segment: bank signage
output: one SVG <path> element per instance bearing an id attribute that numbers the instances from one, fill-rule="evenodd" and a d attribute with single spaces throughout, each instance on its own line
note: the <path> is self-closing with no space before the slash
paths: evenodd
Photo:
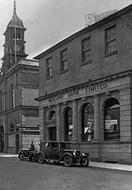
<path id="1" fill-rule="evenodd" d="M 78 89 L 77 87 L 77 89 L 69 90 L 68 92 L 57 95 L 54 95 L 48 98 L 48 102 L 51 103 L 49 102 L 59 101 L 67 99 L 74 97 L 76 98 L 82 96 L 84 96 L 92 92 L 100 91 L 106 88 L 107 88 L 107 82 L 101 82 L 103 83 L 91 84 L 89 85 L 84 88 L 83 87 Z"/>

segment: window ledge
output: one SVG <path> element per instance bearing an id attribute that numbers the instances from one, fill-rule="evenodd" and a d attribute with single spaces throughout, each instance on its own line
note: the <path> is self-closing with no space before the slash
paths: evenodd
<path id="1" fill-rule="evenodd" d="M 82 61 L 81 66 L 88 65 L 86 64 L 91 64 L 92 62 L 91 58 L 90 60 L 86 62 Z"/>
<path id="2" fill-rule="evenodd" d="M 109 53 L 105 53 L 105 56 L 103 57 L 108 57 L 113 55 L 116 54 L 117 54 L 117 50 L 114 51 Z"/>
<path id="3" fill-rule="evenodd" d="M 46 77 L 46 81 L 47 80 L 53 79 L 53 75 L 52 77 Z"/>
<path id="4" fill-rule="evenodd" d="M 60 71 L 60 74 L 63 74 L 69 71 L 67 70 L 69 69 L 62 71 Z"/>

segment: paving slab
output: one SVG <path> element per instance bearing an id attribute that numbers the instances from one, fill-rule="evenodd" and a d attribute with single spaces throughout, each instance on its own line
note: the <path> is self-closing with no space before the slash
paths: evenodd
<path id="1" fill-rule="evenodd" d="M 132 171 L 132 165 L 123 164 L 113 163 L 109 163 L 95 162 L 90 162 L 89 166 L 92 167 L 104 168 L 109 169 L 119 170 L 126 171 Z"/>

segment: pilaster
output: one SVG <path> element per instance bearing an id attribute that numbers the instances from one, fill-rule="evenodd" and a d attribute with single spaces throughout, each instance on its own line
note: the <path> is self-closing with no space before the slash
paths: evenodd
<path id="1" fill-rule="evenodd" d="M 78 138 L 78 110 L 77 101 L 75 100 L 74 99 L 72 103 L 73 113 L 73 141 L 76 142 L 77 142 Z"/>
<path id="2" fill-rule="evenodd" d="M 59 104 L 57 104 L 57 115 L 56 113 L 57 117 L 56 115 L 57 119 L 57 141 L 60 141 L 61 139 L 61 105 Z"/>

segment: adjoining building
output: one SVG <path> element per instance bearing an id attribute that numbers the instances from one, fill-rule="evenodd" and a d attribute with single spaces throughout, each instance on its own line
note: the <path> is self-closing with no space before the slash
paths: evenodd
<path id="1" fill-rule="evenodd" d="M 90 157 L 92 160 L 109 161 L 132 164 L 132 5 L 127 7 L 91 25 L 65 39 L 34 58 L 39 60 L 40 67 L 39 96 L 36 100 L 39 101 L 40 129 L 40 140 L 74 141 L 80 143 L 80 149 L 90 153 Z"/>
<path id="2" fill-rule="evenodd" d="M 1 69 L 0 80 L 0 152 L 17 153 L 20 148 L 26 148 L 30 147 L 32 139 L 37 149 L 39 145 L 39 116 L 38 103 L 34 100 L 38 95 L 38 87 L 39 83 L 38 72 L 39 68 L 38 65 L 38 61 L 34 60 L 26 59 L 27 55 L 25 52 L 25 46 L 24 33 L 26 29 L 24 26 L 22 21 L 18 17 L 16 13 L 16 5 L 14 0 L 14 11 L 13 16 L 8 25 L 4 34 L 5 36 L 4 51 L 4 55 L 2 59 L 3 61 Z"/>

